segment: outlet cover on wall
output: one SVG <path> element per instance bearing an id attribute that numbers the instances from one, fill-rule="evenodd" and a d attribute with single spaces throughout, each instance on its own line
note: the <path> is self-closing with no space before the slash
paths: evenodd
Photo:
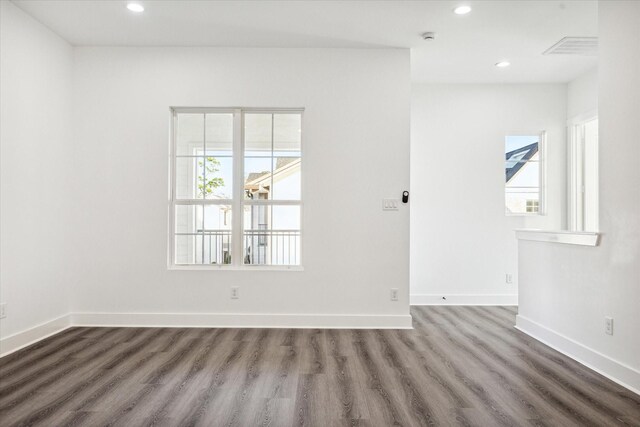
<path id="1" fill-rule="evenodd" d="M 231 287 L 231 291 L 230 295 L 231 299 L 239 299 L 239 287 Z"/>
<path id="2" fill-rule="evenodd" d="M 609 335 L 613 335 L 613 318 L 609 317 L 605 317 L 605 333 Z"/>
<path id="3" fill-rule="evenodd" d="M 392 288 L 390 293 L 390 297 L 391 301 L 398 301 L 398 289 L 396 288 Z"/>
<path id="4" fill-rule="evenodd" d="M 509 273 L 506 273 L 505 278 L 506 284 L 513 284 L 513 275 Z"/>

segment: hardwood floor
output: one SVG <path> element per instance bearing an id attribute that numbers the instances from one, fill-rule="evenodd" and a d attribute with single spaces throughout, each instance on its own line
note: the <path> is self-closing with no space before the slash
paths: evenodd
<path id="1" fill-rule="evenodd" d="M 174 328 L 72 328 L 0 360 L 0 425 L 85 426 L 121 425 L 126 426 L 303 426 L 412 426 L 435 425 L 489 426 L 579 426 L 640 425 L 640 397 L 514 329 L 516 308 L 500 307 L 412 307 L 415 330 L 194 329 Z"/>

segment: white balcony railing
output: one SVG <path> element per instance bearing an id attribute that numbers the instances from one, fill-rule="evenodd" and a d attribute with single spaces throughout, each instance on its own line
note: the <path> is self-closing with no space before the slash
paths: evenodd
<path id="1" fill-rule="evenodd" d="M 232 234 L 231 230 L 217 230 L 205 229 L 203 235 L 204 240 L 203 245 L 203 264 L 231 264 L 231 238 Z"/>
<path id="2" fill-rule="evenodd" d="M 300 265 L 300 230 L 243 230 L 243 251 L 244 257 L 243 264 L 248 265 Z M 231 242 L 232 234 L 231 230 L 203 229 L 202 234 L 204 239 L 203 246 L 203 264 L 231 264 Z M 195 248 L 197 253 L 199 248 Z"/>
<path id="3" fill-rule="evenodd" d="M 244 264 L 249 265 L 299 265 L 300 261 L 300 230 L 244 230 Z"/>

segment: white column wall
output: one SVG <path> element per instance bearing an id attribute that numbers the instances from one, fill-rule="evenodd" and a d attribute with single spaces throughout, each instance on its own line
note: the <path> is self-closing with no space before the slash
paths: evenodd
<path id="1" fill-rule="evenodd" d="M 601 244 L 597 248 L 524 241 L 519 242 L 520 289 L 518 327 L 537 337 L 621 383 L 640 392 L 640 319 L 637 314 L 640 300 L 640 169 L 637 164 L 640 159 L 640 119 L 640 33 L 640 3 L 628 1 L 604 1 L 599 3 L 599 59 L 598 80 L 600 211 Z M 605 335 L 605 315 L 614 318 L 614 335 Z"/>
<path id="2" fill-rule="evenodd" d="M 411 173 L 412 193 L 411 216 L 411 300 L 413 304 L 516 304 L 518 288 L 517 243 L 514 230 L 518 228 L 559 229 L 564 226 L 566 183 L 565 171 L 566 153 L 566 84 L 471 85 L 473 84 L 413 85 L 411 140 Z M 547 131 L 546 186 L 547 214 L 540 216 L 505 216 L 505 135 Z M 512 274 L 513 284 L 506 283 L 506 274 Z"/>

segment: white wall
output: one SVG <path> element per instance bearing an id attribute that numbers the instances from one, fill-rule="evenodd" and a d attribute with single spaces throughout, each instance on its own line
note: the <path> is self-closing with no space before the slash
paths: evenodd
<path id="1" fill-rule="evenodd" d="M 567 106 L 567 115 L 568 119 L 573 119 L 597 111 L 598 103 L 598 72 L 596 68 L 569 82 L 567 94 L 568 99 Z"/>
<path id="2" fill-rule="evenodd" d="M 599 29 L 600 51 L 598 107 L 600 132 L 600 217 L 601 243 L 599 247 L 584 247 L 523 241 L 519 243 L 520 263 L 520 286 L 518 326 L 522 329 L 636 390 L 640 391 L 640 318 L 637 311 L 640 306 L 640 171 L 638 164 L 640 157 L 640 55 L 640 2 L 605 1 L 599 3 Z M 604 329 L 604 316 L 614 317 L 614 335 L 606 335 Z"/>
<path id="3" fill-rule="evenodd" d="M 412 201 L 411 208 L 411 284 L 412 304 L 458 303 L 487 304 L 515 303 L 517 292 L 517 244 L 513 230 L 519 228 L 559 229 L 564 226 L 566 182 L 565 175 L 566 148 L 565 135 L 567 85 L 526 85 L 414 85 L 412 97 L 411 160 Z M 505 135 L 537 132 L 547 130 L 547 216 L 505 216 L 504 175 Z M 505 273 L 513 274 L 513 284 L 506 284 Z"/>
<path id="4" fill-rule="evenodd" d="M 68 184 L 73 177 L 69 170 L 71 154 L 70 131 L 72 59 L 72 47 L 9 2 L 3 0 L 0 4 L 1 98 L 0 104 L 1 176 L 1 211 L 0 302 L 7 304 L 7 318 L 0 320 L 0 353 L 2 353 L 9 337 L 66 314 L 69 310 L 68 282 L 69 276 L 67 270 L 74 262 L 67 251 L 68 223 L 66 219 L 69 199 Z"/>
<path id="5" fill-rule="evenodd" d="M 218 321 L 257 322 L 253 314 L 314 315 L 306 320 L 270 317 L 271 323 L 321 325 L 332 321 L 315 315 L 356 315 L 336 321 L 342 326 L 356 326 L 358 322 L 384 325 L 410 325 L 408 300 L 409 282 L 409 208 L 403 204 L 398 212 L 382 212 L 382 197 L 398 197 L 409 185 L 410 64 L 408 50 L 152 48 L 77 48 L 75 52 L 74 113 L 76 162 L 73 172 L 82 177 L 74 191 L 80 203 L 76 229 L 79 234 L 79 280 L 72 294 L 72 312 L 93 314 L 77 318 L 100 322 L 116 322 L 124 319 L 134 323 L 153 322 L 152 317 L 117 316 L 113 313 L 169 313 L 244 314 Z M 167 207 L 169 106 L 304 107 L 303 150 L 303 264 L 304 272 L 250 271 L 167 271 Z M 240 286 L 240 300 L 230 300 L 230 286 Z M 400 301 L 390 302 L 390 288 L 400 288 Z"/>

